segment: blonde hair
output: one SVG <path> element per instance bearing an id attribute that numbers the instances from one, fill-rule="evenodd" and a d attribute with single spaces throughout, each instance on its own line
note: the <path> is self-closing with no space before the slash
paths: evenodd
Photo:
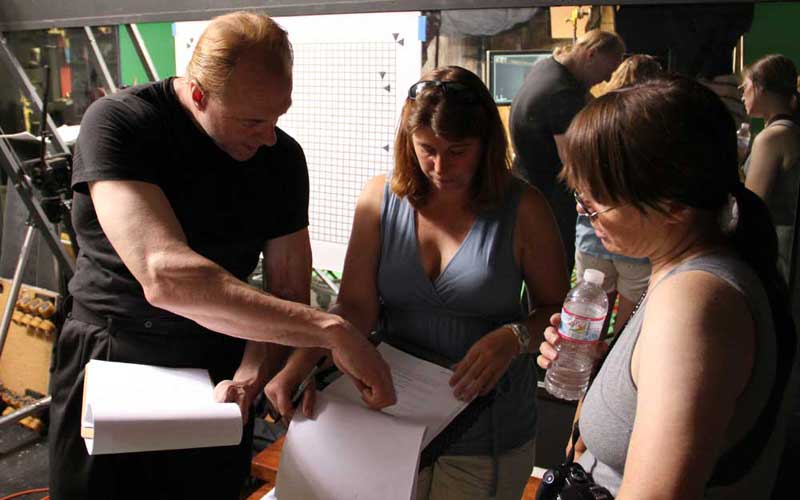
<path id="1" fill-rule="evenodd" d="M 213 18 L 198 41 L 186 70 L 186 76 L 197 83 L 206 93 L 214 95 L 223 95 L 227 84 L 236 64 L 241 57 L 252 50 L 261 51 L 265 69 L 287 78 L 291 76 L 293 58 L 291 45 L 287 33 L 276 22 L 266 15 L 243 11 L 239 11 Z"/>
<path id="2" fill-rule="evenodd" d="M 586 32 L 571 45 L 559 46 L 553 52 L 553 56 L 561 56 L 578 50 L 587 51 L 593 49 L 599 52 L 606 53 L 619 53 L 621 56 L 625 51 L 625 44 L 621 37 L 615 33 L 596 29 Z"/>
<path id="3" fill-rule="evenodd" d="M 605 92 L 618 89 L 627 86 L 632 85 L 657 76 L 662 73 L 662 67 L 656 58 L 652 56 L 643 54 L 634 54 L 624 60 L 613 73 L 604 89 Z"/>

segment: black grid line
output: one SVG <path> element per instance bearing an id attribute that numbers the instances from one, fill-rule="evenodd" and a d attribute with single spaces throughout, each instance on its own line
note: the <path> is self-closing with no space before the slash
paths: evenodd
<path id="1" fill-rule="evenodd" d="M 364 183 L 374 175 L 389 172 L 392 166 L 393 144 L 398 112 L 396 108 L 397 50 L 401 47 L 394 41 L 375 42 L 294 43 L 294 76 L 293 103 L 288 113 L 280 119 L 279 125 L 302 145 L 307 159 L 311 185 L 309 214 L 312 240 L 341 244 L 348 242 L 355 205 Z"/>

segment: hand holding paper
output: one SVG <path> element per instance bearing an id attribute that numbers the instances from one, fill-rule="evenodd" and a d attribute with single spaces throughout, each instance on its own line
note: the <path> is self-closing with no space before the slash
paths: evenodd
<path id="1" fill-rule="evenodd" d="M 242 441 L 242 416 L 236 403 L 218 403 L 213 400 L 213 386 L 207 370 L 167 368 L 136 364 L 92 360 L 86 365 L 84 387 L 84 403 L 81 422 L 81 435 L 85 440 L 89 455 L 233 445 Z"/>

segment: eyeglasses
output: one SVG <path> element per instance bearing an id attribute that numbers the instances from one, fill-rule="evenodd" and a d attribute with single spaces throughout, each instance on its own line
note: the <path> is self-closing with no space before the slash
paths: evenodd
<path id="1" fill-rule="evenodd" d="M 578 216 L 588 217 L 590 221 L 595 221 L 601 213 L 605 213 L 620 207 L 621 205 L 616 206 L 607 208 L 599 211 L 591 211 L 583 200 L 578 192 L 573 193 L 576 204 L 580 207 L 581 211 L 578 214 Z"/>
<path id="2" fill-rule="evenodd" d="M 478 102 L 477 94 L 470 88 L 464 84 L 458 82 L 434 80 L 424 80 L 416 83 L 409 88 L 408 95 L 409 99 L 414 100 L 425 91 L 431 89 L 440 89 L 445 94 L 449 94 L 459 98 L 469 103 Z"/>

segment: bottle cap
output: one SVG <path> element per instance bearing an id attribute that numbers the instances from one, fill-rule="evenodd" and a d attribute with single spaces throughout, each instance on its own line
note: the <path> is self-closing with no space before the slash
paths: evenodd
<path id="1" fill-rule="evenodd" d="M 605 276 L 603 272 L 595 269 L 585 269 L 583 276 L 584 281 L 594 284 L 598 286 L 602 286 Z"/>

